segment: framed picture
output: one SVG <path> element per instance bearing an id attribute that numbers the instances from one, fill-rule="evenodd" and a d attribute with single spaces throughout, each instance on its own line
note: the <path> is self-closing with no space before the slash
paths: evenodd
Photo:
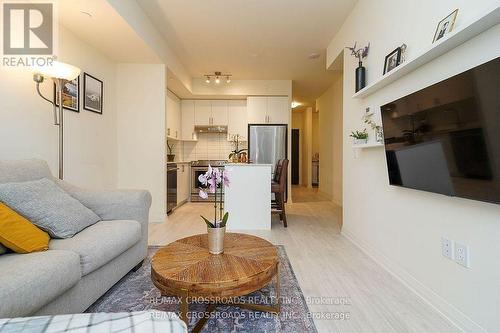
<path id="1" fill-rule="evenodd" d="M 78 77 L 70 81 L 64 80 L 63 81 L 62 97 L 63 103 L 63 108 L 76 112 L 79 112 L 80 78 Z M 54 99 L 56 106 L 59 106 L 59 101 L 56 86 L 54 82 Z"/>
<path id="2" fill-rule="evenodd" d="M 401 47 L 396 48 L 396 49 L 386 56 L 384 65 L 384 69 L 383 74 L 385 74 L 389 72 L 400 64 L 401 60 Z"/>
<path id="3" fill-rule="evenodd" d="M 93 112 L 101 114 L 103 113 L 103 82 L 89 74 L 84 73 L 84 94 L 83 105 L 84 109 Z"/>
<path id="4" fill-rule="evenodd" d="M 434 37 L 433 42 L 433 43 L 439 40 L 445 36 L 447 34 L 452 31 L 453 28 L 455 23 L 456 18 L 458 14 L 458 9 L 454 11 L 445 18 L 438 23 Z"/>

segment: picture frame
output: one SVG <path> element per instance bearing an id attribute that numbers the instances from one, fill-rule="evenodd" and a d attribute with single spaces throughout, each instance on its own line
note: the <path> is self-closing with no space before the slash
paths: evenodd
<path id="1" fill-rule="evenodd" d="M 442 38 L 452 31 L 454 27 L 456 19 L 458 15 L 458 9 L 455 9 L 454 11 L 439 22 L 436 28 L 435 35 L 434 33 L 433 43 L 434 43 Z"/>
<path id="2" fill-rule="evenodd" d="M 75 112 L 80 112 L 79 106 L 80 96 L 80 76 L 70 81 L 63 79 L 63 88 L 62 92 L 63 104 L 63 108 Z M 56 84 L 54 82 L 53 89 L 53 93 L 54 97 L 53 99 L 56 106 L 59 107 L 59 103 Z"/>
<path id="3" fill-rule="evenodd" d="M 398 47 L 390 53 L 385 57 L 384 67 L 383 74 L 385 74 L 389 72 L 398 66 L 401 62 L 401 47 Z"/>
<path id="4" fill-rule="evenodd" d="M 100 114 L 102 115 L 103 111 L 103 82 L 95 77 L 85 72 L 84 71 L 83 86 L 83 107 L 85 110 Z"/>

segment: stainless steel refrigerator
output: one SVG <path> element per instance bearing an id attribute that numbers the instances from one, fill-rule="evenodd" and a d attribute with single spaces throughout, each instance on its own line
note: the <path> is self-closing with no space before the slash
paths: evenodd
<path id="1" fill-rule="evenodd" d="M 263 164 L 271 164 L 274 165 L 272 169 L 274 173 L 274 167 L 279 159 L 287 158 L 288 125 L 270 125 L 250 124 L 248 127 L 248 137 L 249 146 L 248 144 L 249 159 L 252 163 Z"/>

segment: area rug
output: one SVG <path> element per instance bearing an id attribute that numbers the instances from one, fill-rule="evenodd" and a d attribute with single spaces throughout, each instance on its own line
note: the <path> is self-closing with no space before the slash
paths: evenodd
<path id="1" fill-rule="evenodd" d="M 283 246 L 277 246 L 280 259 L 281 297 L 282 302 L 280 315 L 262 312 L 251 311 L 228 305 L 218 306 L 216 312 L 208 320 L 202 332 L 296 332 L 317 332 L 304 297 Z M 135 272 L 130 272 L 89 308 L 86 312 L 120 312 L 154 310 L 166 311 L 179 313 L 179 299 L 175 297 L 161 297 L 159 290 L 153 284 L 150 276 L 152 256 L 160 247 L 150 247 L 148 251 L 148 257 L 140 269 Z M 198 320 L 195 316 L 204 312 L 208 305 L 203 303 L 190 303 L 188 311 L 192 314 L 188 329 L 192 329 Z M 254 300 L 259 298 L 275 300 L 276 296 L 273 282 L 263 289 L 248 296 Z M 247 297 L 242 297 L 243 302 Z"/>

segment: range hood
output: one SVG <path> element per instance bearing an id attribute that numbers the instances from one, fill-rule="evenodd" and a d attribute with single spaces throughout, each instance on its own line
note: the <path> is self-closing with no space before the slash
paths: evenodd
<path id="1" fill-rule="evenodd" d="M 219 126 L 213 125 L 209 125 L 207 126 L 195 126 L 195 128 L 194 128 L 196 133 L 226 133 L 229 131 L 228 130 L 227 126 Z"/>

